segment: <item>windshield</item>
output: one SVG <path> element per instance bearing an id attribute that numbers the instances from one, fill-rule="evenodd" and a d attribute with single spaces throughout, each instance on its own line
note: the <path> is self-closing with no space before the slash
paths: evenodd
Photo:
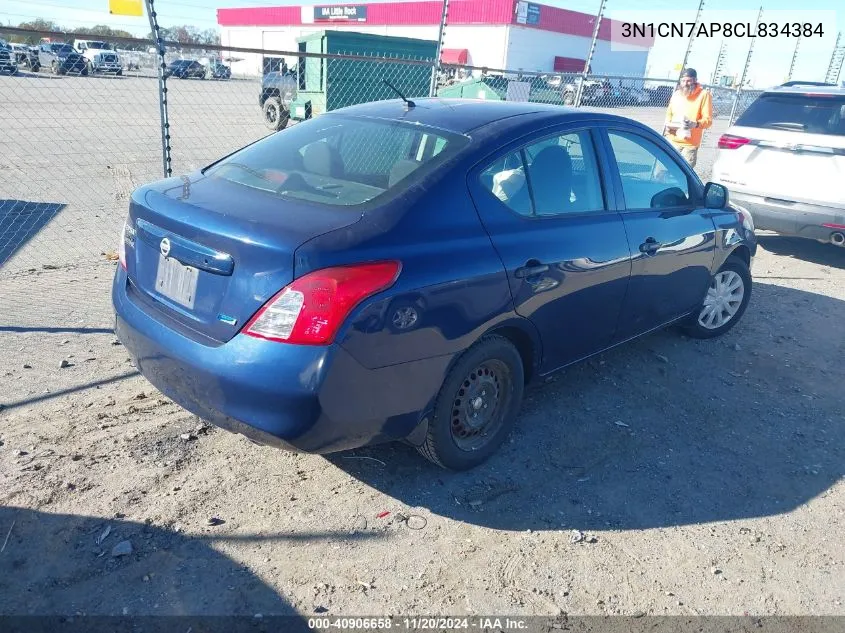
<path id="1" fill-rule="evenodd" d="M 845 95 L 769 94 L 763 94 L 737 119 L 737 125 L 742 126 L 829 135 L 845 135 Z"/>
<path id="2" fill-rule="evenodd" d="M 89 42 L 88 44 L 88 48 L 93 49 L 99 49 L 110 50 L 110 48 L 108 44 L 104 42 Z"/>
<path id="3" fill-rule="evenodd" d="M 236 153 L 206 170 L 210 177 L 223 179 L 268 192 L 283 198 L 305 200 L 331 206 L 353 206 L 370 202 L 389 191 L 397 193 L 407 189 L 436 168 L 466 144 L 468 138 L 421 126 L 389 121 L 363 119 L 335 114 L 323 114 L 318 118 L 309 120 L 272 135 Z"/>
<path id="4" fill-rule="evenodd" d="M 75 53 L 74 49 L 68 44 L 55 44 L 50 47 L 54 53 Z"/>
<path id="5" fill-rule="evenodd" d="M 175 67 L 186 66 L 192 63 L 188 60 L 176 60 L 172 62 L 171 63 L 171 67 Z"/>

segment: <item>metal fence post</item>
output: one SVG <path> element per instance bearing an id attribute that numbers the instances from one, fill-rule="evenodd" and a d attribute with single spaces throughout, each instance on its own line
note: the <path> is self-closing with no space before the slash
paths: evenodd
<path id="1" fill-rule="evenodd" d="M 157 22 L 157 15 L 154 8 L 154 0 L 145 0 L 150 26 L 156 45 L 158 60 L 157 69 L 158 85 L 162 147 L 162 161 L 164 178 L 172 176 L 171 161 L 170 130 L 168 113 L 166 78 L 164 76 L 164 70 L 166 66 L 165 57 L 165 47 L 160 34 L 160 28 Z"/>
<path id="2" fill-rule="evenodd" d="M 606 0 L 601 0 L 600 6 L 596 18 L 596 22 L 592 36 L 589 52 L 581 75 L 581 79 L 577 88 L 574 103 L 574 107 L 580 107 L 583 94 L 584 85 L 590 70 L 591 63 L 595 50 L 599 33 L 602 18 L 604 10 L 606 4 Z"/>
<path id="3" fill-rule="evenodd" d="M 429 97 L 436 97 L 437 81 L 441 68 L 441 56 L 445 30 L 448 13 L 448 8 L 449 0 L 443 0 L 442 11 L 436 53 L 436 58 L 432 69 L 432 73 Z"/>
<path id="4" fill-rule="evenodd" d="M 736 112 L 738 107 L 742 89 L 746 79 L 752 56 L 753 50 L 758 28 L 763 15 L 763 7 L 761 6 L 758 13 L 757 21 L 755 27 L 754 35 L 752 36 L 743 72 L 738 86 L 731 112 L 729 121 L 729 125 L 733 125 L 736 117 Z"/>
<path id="5" fill-rule="evenodd" d="M 695 39 L 696 33 L 704 4 L 704 0 L 701 0 L 699 5 L 694 24 L 687 46 L 678 79 L 679 83 L 683 72 L 685 72 L 691 51 L 692 46 Z"/>
<path id="6" fill-rule="evenodd" d="M 796 42 L 792 58 L 787 77 L 787 81 L 791 80 L 793 75 L 797 60 L 801 39 L 800 35 L 796 40 Z"/>

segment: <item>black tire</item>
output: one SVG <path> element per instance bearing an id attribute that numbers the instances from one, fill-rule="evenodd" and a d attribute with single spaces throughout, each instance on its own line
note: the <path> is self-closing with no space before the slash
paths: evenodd
<path id="1" fill-rule="evenodd" d="M 115 72 L 116 76 L 122 76 L 123 74 L 123 70 L 121 69 Z"/>
<path id="2" fill-rule="evenodd" d="M 486 461 L 502 444 L 513 428 L 521 406 L 524 389 L 524 370 L 521 357 L 512 343 L 503 337 L 492 335 L 483 338 L 464 353 L 449 372 L 436 399 L 434 411 L 429 421 L 425 440 L 418 450 L 426 459 L 443 468 L 456 471 L 468 470 Z M 471 428 L 472 421 L 480 413 L 482 417 L 480 428 Z M 491 405 L 494 410 L 488 414 L 484 412 Z M 488 397 L 487 388 L 496 389 Z"/>
<path id="3" fill-rule="evenodd" d="M 34 63 L 31 67 L 32 72 L 39 72 L 41 68 L 41 67 L 40 63 Z"/>
<path id="4" fill-rule="evenodd" d="M 284 108 L 279 97 L 270 97 L 265 102 L 263 106 L 263 112 L 265 124 L 270 130 L 280 130 L 286 127 L 290 117 L 289 111 Z"/>
<path id="5" fill-rule="evenodd" d="M 51 62 L 51 70 L 52 74 L 57 75 L 59 74 L 59 70 L 57 62 L 55 60 Z"/>
<path id="6" fill-rule="evenodd" d="M 749 269 L 745 262 L 737 257 L 730 257 L 711 279 L 711 284 L 708 288 L 708 293 L 714 286 L 716 278 L 722 273 L 729 272 L 736 273 L 742 281 L 743 289 L 743 294 L 737 310 L 728 320 L 718 327 L 706 327 L 699 322 L 706 305 L 705 299 L 683 326 L 685 333 L 693 338 L 706 339 L 717 337 L 723 335 L 737 324 L 741 319 L 747 307 L 751 297 L 753 283 Z"/>

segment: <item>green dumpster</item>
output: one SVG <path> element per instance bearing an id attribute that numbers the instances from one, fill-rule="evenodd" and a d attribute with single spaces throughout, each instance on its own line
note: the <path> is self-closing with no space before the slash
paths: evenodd
<path id="1" fill-rule="evenodd" d="M 296 100 L 291 104 L 291 119 L 302 120 L 342 107 L 379 100 L 399 98 L 384 82 L 385 78 L 408 98 L 429 96 L 433 60 L 436 58 L 437 42 L 425 40 L 336 30 L 324 30 L 297 39 L 299 52 L 333 55 L 348 55 L 378 57 L 379 61 L 333 58 L 300 57 L 297 66 L 298 91 Z M 390 59 L 426 60 L 430 64 L 411 64 L 397 62 Z"/>
<path id="2" fill-rule="evenodd" d="M 479 99 L 498 101 L 526 101 L 559 105 L 564 105 L 563 97 L 559 88 L 551 87 L 544 79 L 533 77 L 512 80 L 498 75 L 488 75 L 443 87 L 437 91 L 437 97 L 448 98 Z"/>

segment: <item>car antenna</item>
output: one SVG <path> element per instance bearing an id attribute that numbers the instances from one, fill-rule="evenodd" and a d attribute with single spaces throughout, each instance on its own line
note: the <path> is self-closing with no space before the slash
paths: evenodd
<path id="1" fill-rule="evenodd" d="M 416 104 L 412 101 L 406 98 L 398 89 L 385 79 L 382 81 L 393 90 L 405 103 L 407 109 L 414 108 Z"/>

